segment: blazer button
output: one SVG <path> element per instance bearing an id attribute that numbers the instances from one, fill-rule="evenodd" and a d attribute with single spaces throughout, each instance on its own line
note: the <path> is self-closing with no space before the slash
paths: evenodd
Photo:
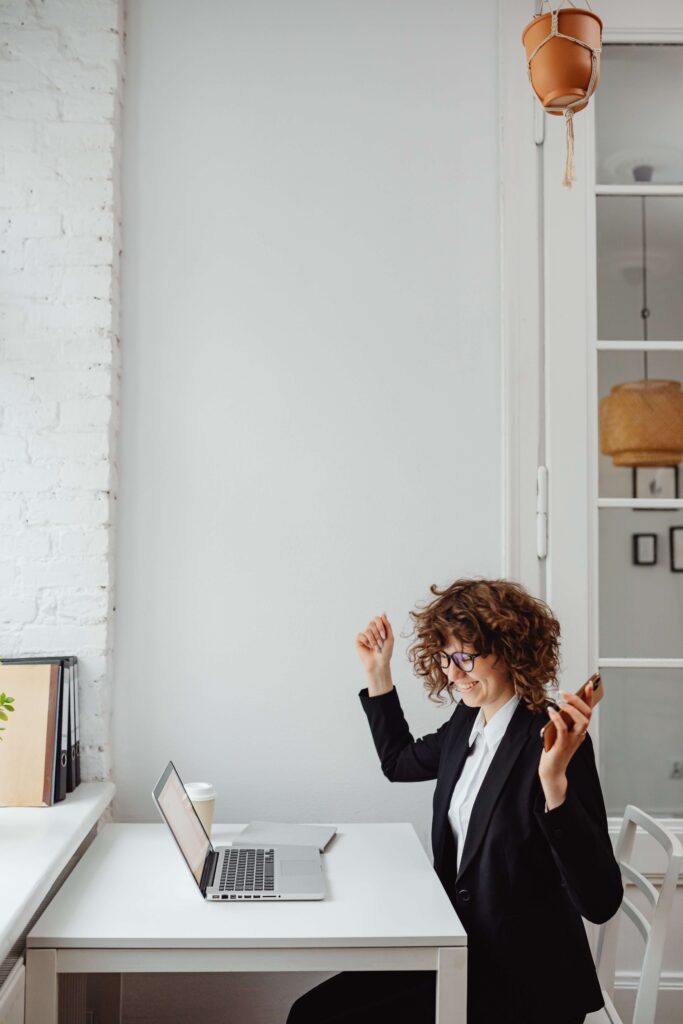
<path id="1" fill-rule="evenodd" d="M 471 901 L 471 895 L 468 889 L 462 889 L 457 892 L 457 896 L 461 901 L 466 903 Z"/>

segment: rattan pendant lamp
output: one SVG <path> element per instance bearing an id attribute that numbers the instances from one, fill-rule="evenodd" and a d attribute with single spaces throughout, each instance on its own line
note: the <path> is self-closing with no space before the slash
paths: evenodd
<path id="1" fill-rule="evenodd" d="M 578 8 L 569 0 L 564 0 L 551 7 L 551 0 L 543 0 L 538 12 L 523 31 L 522 40 L 526 53 L 529 80 L 545 111 L 556 116 L 564 116 L 566 125 L 566 161 L 563 185 L 571 187 L 575 175 L 573 115 L 586 107 L 598 84 L 602 35 L 602 20 L 589 9 Z M 543 13 L 547 3 L 548 11 Z"/>
<path id="2" fill-rule="evenodd" d="M 683 459 L 683 394 L 679 381 L 650 379 L 648 372 L 648 351 L 643 349 L 644 378 L 612 386 L 611 393 L 600 401 L 600 436 L 602 453 L 611 456 L 615 467 L 676 467 Z M 648 321 L 650 314 L 648 304 L 646 198 L 643 194 L 641 199 L 642 263 L 642 284 L 643 294 L 641 316 L 644 343 L 648 341 Z M 653 169 L 650 165 L 634 168 L 634 176 L 637 181 L 651 181 Z"/>

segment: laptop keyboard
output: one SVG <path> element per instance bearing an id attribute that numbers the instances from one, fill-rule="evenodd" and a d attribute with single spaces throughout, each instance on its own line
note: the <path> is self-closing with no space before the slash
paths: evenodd
<path id="1" fill-rule="evenodd" d="M 232 848 L 224 857 L 221 875 L 218 885 L 219 891 L 231 891 L 235 892 L 250 891 L 272 892 L 274 888 L 274 850 L 259 848 Z"/>

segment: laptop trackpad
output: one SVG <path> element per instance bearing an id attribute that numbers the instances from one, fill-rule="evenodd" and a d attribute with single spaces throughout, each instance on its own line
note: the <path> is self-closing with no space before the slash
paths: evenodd
<path id="1" fill-rule="evenodd" d="M 280 871 L 282 875 L 302 875 L 315 873 L 319 874 L 320 870 L 318 862 L 310 860 L 296 859 L 281 860 Z"/>

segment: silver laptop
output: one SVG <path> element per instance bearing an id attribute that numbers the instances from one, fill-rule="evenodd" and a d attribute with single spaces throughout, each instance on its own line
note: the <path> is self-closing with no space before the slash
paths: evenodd
<path id="1" fill-rule="evenodd" d="M 213 846 L 186 792 L 173 763 L 169 762 L 153 792 L 155 802 L 163 818 L 168 825 L 202 895 L 207 900 L 310 900 L 323 899 L 325 894 L 320 851 L 314 846 L 257 846 L 249 847 Z"/>

